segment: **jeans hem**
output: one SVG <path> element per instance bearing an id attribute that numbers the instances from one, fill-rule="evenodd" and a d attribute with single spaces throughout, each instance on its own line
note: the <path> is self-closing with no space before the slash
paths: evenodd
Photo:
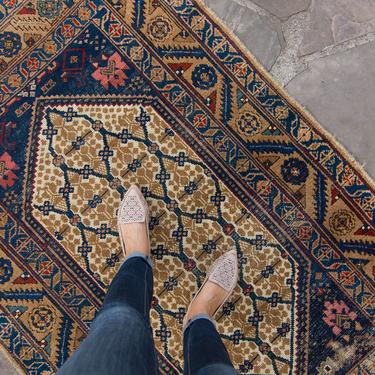
<path id="1" fill-rule="evenodd" d="M 190 319 L 186 325 L 183 329 L 183 333 L 184 335 L 186 331 L 196 320 L 201 319 L 205 319 L 211 321 L 215 327 L 216 329 L 216 323 L 214 319 L 207 314 L 198 314 L 191 319 Z"/>
<path id="2" fill-rule="evenodd" d="M 129 255 L 127 255 L 125 259 L 121 265 L 121 267 L 129 260 L 133 258 L 138 257 L 144 259 L 150 266 L 151 268 L 155 267 L 153 265 L 153 263 L 150 257 L 145 255 L 144 253 L 136 251 L 137 252 L 134 252 Z"/>

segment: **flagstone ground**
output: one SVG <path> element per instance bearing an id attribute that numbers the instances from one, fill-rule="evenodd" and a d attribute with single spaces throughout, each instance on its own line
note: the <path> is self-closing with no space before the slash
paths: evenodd
<path id="1" fill-rule="evenodd" d="M 320 122 L 323 127 L 336 137 L 365 169 L 371 176 L 375 178 L 375 163 L 373 159 L 375 152 L 375 134 L 374 130 L 375 107 L 375 66 L 374 62 L 375 52 L 375 2 L 370 0 L 205 0 L 205 2 L 234 32 L 263 65 L 268 69 L 276 80 Z"/>

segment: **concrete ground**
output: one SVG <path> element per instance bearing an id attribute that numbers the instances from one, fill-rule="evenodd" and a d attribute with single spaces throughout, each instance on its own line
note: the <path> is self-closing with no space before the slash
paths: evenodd
<path id="1" fill-rule="evenodd" d="M 21 370 L 17 367 L 18 366 L 11 361 L 9 357 L 5 352 L 5 350 L 0 347 L 0 374 L 3 375 L 18 375 L 22 374 Z"/>
<path id="2" fill-rule="evenodd" d="M 375 178 L 375 93 L 375 0 L 204 0 L 207 5 L 224 21 L 255 56 L 271 73 L 274 78 L 317 119 L 324 128 L 334 135 L 367 171 L 371 177 Z"/>

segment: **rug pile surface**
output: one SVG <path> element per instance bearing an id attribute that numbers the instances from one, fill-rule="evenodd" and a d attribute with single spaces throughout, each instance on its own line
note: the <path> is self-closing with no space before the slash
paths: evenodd
<path id="1" fill-rule="evenodd" d="M 86 335 L 108 287 L 123 258 L 116 226 L 116 210 L 128 186 L 137 183 L 151 207 L 151 245 L 155 268 L 155 288 L 151 315 L 161 374 L 183 374 L 181 324 L 190 299 L 202 283 L 209 265 L 227 250 L 236 248 L 240 266 L 239 282 L 234 293 L 218 315 L 218 328 L 239 374 L 374 374 L 375 191 L 373 182 L 359 169 L 345 151 L 302 109 L 279 88 L 257 62 L 199 0 L 1 0 L 0 11 L 0 343 L 24 374 L 52 374 L 63 364 Z"/>

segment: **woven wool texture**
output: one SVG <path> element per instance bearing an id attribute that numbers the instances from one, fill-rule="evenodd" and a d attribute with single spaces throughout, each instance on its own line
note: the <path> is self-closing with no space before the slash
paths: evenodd
<path id="1" fill-rule="evenodd" d="M 183 374 L 181 322 L 190 300 L 203 281 L 210 265 L 222 254 L 235 248 L 239 262 L 239 281 L 234 292 L 217 316 L 217 327 L 239 374 L 373 374 L 373 349 L 375 222 L 374 184 L 343 148 L 280 88 L 233 35 L 197 0 L 2 0 L 0 10 L 0 344 L 25 374 L 54 374 L 84 338 L 123 257 L 116 226 L 116 211 L 129 185 L 137 183 L 148 203 L 151 212 L 150 231 L 155 283 L 151 317 L 161 374 Z"/>

